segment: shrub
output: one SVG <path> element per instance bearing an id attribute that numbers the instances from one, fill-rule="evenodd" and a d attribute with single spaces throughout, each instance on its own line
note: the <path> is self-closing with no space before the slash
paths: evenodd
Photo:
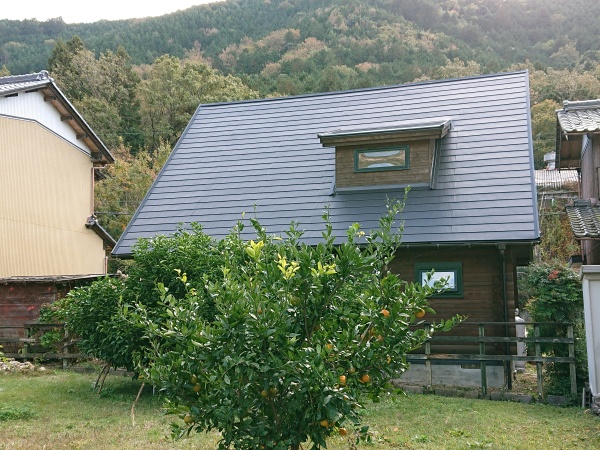
<path id="1" fill-rule="evenodd" d="M 538 263 L 527 266 L 519 281 L 519 288 L 527 298 L 524 305 L 534 322 L 557 322 L 573 325 L 575 344 L 577 383 L 581 389 L 588 378 L 582 290 L 579 274 L 566 266 L 556 263 Z M 570 395 L 570 381 L 569 366 L 564 363 L 550 363 L 545 366 L 546 389 L 548 393 L 563 395 Z M 548 336 L 567 337 L 567 326 L 540 325 L 540 336 Z M 550 356 L 568 356 L 568 346 L 563 344 L 542 344 L 542 352 Z"/>
<path id="2" fill-rule="evenodd" d="M 218 272 L 204 277 L 201 289 L 183 270 L 178 272 L 179 289 L 159 285 L 161 307 L 151 311 L 141 303 L 127 314 L 133 326 L 145 331 L 151 350 L 145 376 L 160 388 L 167 402 L 167 412 L 179 415 L 183 422 L 173 425 L 174 434 L 215 429 L 223 435 L 219 448 L 254 449 L 298 449 L 303 442 L 311 441 L 313 448 L 325 447 L 327 437 L 334 433 L 367 439 L 367 428 L 361 424 L 361 401 L 366 394 L 375 400 L 389 389 L 391 380 L 407 368 L 406 354 L 421 345 L 432 330 L 451 327 L 455 321 L 444 321 L 428 330 L 412 326 L 421 310 L 430 310 L 426 298 L 440 289 L 405 282 L 387 269 L 401 238 L 393 229 L 394 219 L 401 209 L 401 204 L 391 204 L 387 215 L 380 220 L 380 230 L 366 236 L 356 224 L 348 229 L 346 242 L 335 244 L 327 214 L 322 242 L 313 247 L 300 243 L 301 233 L 292 224 L 285 239 L 269 236 L 257 221 L 251 220 L 258 236 L 248 243 L 240 238 L 241 224 L 219 244 L 223 260 Z M 214 318 L 207 318 L 201 309 L 207 297 L 214 303 Z"/>

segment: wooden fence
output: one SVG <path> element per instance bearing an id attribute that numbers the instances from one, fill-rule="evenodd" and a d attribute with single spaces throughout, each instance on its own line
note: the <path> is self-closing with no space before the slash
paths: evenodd
<path id="1" fill-rule="evenodd" d="M 575 353 L 575 341 L 572 325 L 554 322 L 520 322 L 519 325 L 523 325 L 533 329 L 533 336 L 522 337 L 514 336 L 487 336 L 486 327 L 506 330 L 510 327 L 515 327 L 515 322 L 481 322 L 477 323 L 463 322 L 460 326 L 468 326 L 477 327 L 477 336 L 456 335 L 448 336 L 441 334 L 435 334 L 424 343 L 424 353 L 420 354 L 411 353 L 406 359 L 410 362 L 425 362 L 429 385 L 433 385 L 431 363 L 450 362 L 463 363 L 470 362 L 479 363 L 481 375 L 481 386 L 482 394 L 486 395 L 488 391 L 486 365 L 490 362 L 502 362 L 511 366 L 511 362 L 522 361 L 536 363 L 538 396 L 543 399 L 543 363 L 560 363 L 569 364 L 571 393 L 577 395 Z M 524 342 L 529 345 L 533 345 L 533 351 L 529 354 L 521 356 L 512 354 L 509 350 L 502 354 L 486 354 L 486 344 L 504 344 L 507 349 L 518 342 Z M 478 345 L 479 352 L 475 354 L 460 354 L 432 353 L 432 344 L 447 345 Z M 547 356 L 543 354 L 541 348 L 542 344 L 563 345 L 568 346 L 568 356 L 564 357 Z M 567 337 L 541 337 L 540 326 L 567 327 Z"/>
<path id="2" fill-rule="evenodd" d="M 572 325 L 552 322 L 523 322 L 519 323 L 533 330 L 533 336 L 522 337 L 514 336 L 488 336 L 486 329 L 503 329 L 507 335 L 509 327 L 515 327 L 515 322 L 481 322 L 477 323 L 463 322 L 460 326 L 477 327 L 477 335 L 451 335 L 435 334 L 424 343 L 424 353 L 412 353 L 407 356 L 407 361 L 425 363 L 428 384 L 432 386 L 432 364 L 454 362 L 458 364 L 471 363 L 480 364 L 482 394 L 486 395 L 488 391 L 486 365 L 492 362 L 501 362 L 510 366 L 512 362 L 521 361 L 536 363 L 538 396 L 543 399 L 543 363 L 560 363 L 569 364 L 570 374 L 571 393 L 577 395 L 575 359 L 575 342 Z M 89 356 L 78 352 L 76 347 L 77 339 L 72 339 L 61 324 L 28 323 L 24 325 L 25 337 L 2 337 L 6 329 L 13 329 L 15 335 L 23 332 L 23 327 L 0 326 L 0 345 L 9 344 L 8 347 L 17 347 L 19 351 L 4 351 L 6 357 L 18 359 L 57 359 L 63 361 L 63 367 L 68 367 L 70 360 L 89 358 Z M 40 343 L 41 334 L 53 330 L 58 330 L 65 334 L 61 344 L 62 352 L 45 352 Z M 453 354 L 432 352 L 432 345 L 475 345 L 480 350 L 476 353 L 461 353 Z M 545 356 L 541 349 L 542 344 L 563 345 L 568 346 L 568 357 Z M 540 326 L 567 327 L 567 337 L 541 337 Z M 521 341 L 533 346 L 532 354 L 522 356 L 511 354 L 510 346 Z M 486 345 L 505 345 L 505 354 L 495 351 L 493 355 L 486 352 Z"/>
<path id="3" fill-rule="evenodd" d="M 72 360 L 89 358 L 89 355 L 79 353 L 77 350 L 77 339 L 72 339 L 68 331 L 64 329 L 64 325 L 59 323 L 26 323 L 22 326 L 0 326 L 0 344 L 4 347 L 3 351 L 5 357 L 17 359 L 28 360 L 40 359 L 41 360 L 62 360 L 65 369 Z M 44 347 L 40 340 L 41 336 L 50 331 L 58 331 L 64 335 L 64 339 L 59 343 L 60 351 L 47 351 L 48 349 Z"/>

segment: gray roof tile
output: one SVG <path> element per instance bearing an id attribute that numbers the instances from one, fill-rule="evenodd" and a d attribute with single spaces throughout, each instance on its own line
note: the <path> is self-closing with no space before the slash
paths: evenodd
<path id="1" fill-rule="evenodd" d="M 566 211 L 576 238 L 600 238 L 600 206 L 596 204 L 591 204 L 590 200 L 576 200 L 575 204 L 566 206 Z"/>
<path id="2" fill-rule="evenodd" d="M 571 102 L 565 101 L 563 109 L 557 111 L 557 116 L 560 126 L 565 133 L 580 133 L 600 131 L 600 100 L 587 100 L 589 101 Z"/>
<path id="3" fill-rule="evenodd" d="M 343 240 L 347 226 L 358 221 L 365 230 L 376 229 L 388 197 L 403 198 L 403 190 L 384 192 L 348 192 L 331 195 L 335 172 L 334 148 L 321 146 L 318 134 L 338 129 L 368 129 L 386 123 L 429 123 L 431 119 L 450 118 L 452 126 L 443 140 L 436 189 L 415 188 L 410 192 L 404 213 L 404 244 L 521 241 L 533 242 L 539 238 L 531 139 L 527 72 L 510 73 L 332 93 L 241 102 L 201 105 L 187 127 L 172 154 L 112 253 L 123 256 L 129 254 L 137 238 L 172 233 L 180 223 L 199 222 L 212 237 L 223 237 L 244 214 L 252 214 L 256 205 L 256 216 L 269 233 L 283 233 L 292 221 L 297 221 L 307 243 L 315 243 L 320 239 L 323 228 L 321 217 L 325 207 L 329 206 L 336 236 Z"/>

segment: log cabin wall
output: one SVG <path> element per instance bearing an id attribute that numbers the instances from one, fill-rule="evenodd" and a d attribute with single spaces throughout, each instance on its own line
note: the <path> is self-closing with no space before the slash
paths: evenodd
<path id="1" fill-rule="evenodd" d="M 371 145 L 361 145 L 341 146 L 336 148 L 336 187 L 369 187 L 383 185 L 396 185 L 422 183 L 430 184 L 432 159 L 435 145 L 434 140 L 427 139 L 413 140 L 405 139 L 399 142 Z M 407 156 L 409 163 L 409 168 L 404 170 L 384 170 L 369 172 L 355 172 L 355 150 L 369 148 L 369 149 L 388 148 L 395 145 L 405 145 L 409 147 L 409 152 Z"/>
<path id="2" fill-rule="evenodd" d="M 504 288 L 508 305 L 508 321 L 514 321 L 514 317 L 517 294 L 516 278 L 517 258 L 524 250 L 509 246 L 504 250 L 505 262 L 505 275 L 506 283 L 503 290 L 503 260 L 502 253 L 497 246 L 449 246 L 413 247 L 400 249 L 392 265 L 392 270 L 400 275 L 403 280 L 415 282 L 415 263 L 425 263 L 462 262 L 462 279 L 463 295 L 459 298 L 430 298 L 430 306 L 436 311 L 436 315 L 428 314 L 421 320 L 430 321 L 449 318 L 457 314 L 465 317 L 468 322 L 505 322 Z M 478 345 L 465 345 L 453 344 L 431 348 L 436 353 L 479 353 Z M 478 332 L 477 326 L 459 326 L 448 332 L 448 335 L 461 335 L 476 336 Z M 506 331 L 504 326 L 486 326 L 486 335 L 504 336 Z M 486 352 L 495 353 L 504 353 L 504 345 L 486 347 Z M 514 327 L 510 327 L 509 334 L 514 335 Z"/>

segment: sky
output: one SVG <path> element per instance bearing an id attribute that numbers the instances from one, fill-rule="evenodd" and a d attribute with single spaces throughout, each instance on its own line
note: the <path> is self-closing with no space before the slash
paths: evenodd
<path id="1" fill-rule="evenodd" d="M 44 21 L 50 18 L 62 17 L 65 23 L 88 23 L 103 20 L 115 20 L 164 15 L 197 5 L 215 2 L 219 0 L 153 0 L 142 2 L 136 2 L 125 0 L 104 0 L 88 2 L 82 2 L 70 0 L 18 0 L 9 2 L 1 8 L 0 19 L 20 20 L 33 19 Z"/>

